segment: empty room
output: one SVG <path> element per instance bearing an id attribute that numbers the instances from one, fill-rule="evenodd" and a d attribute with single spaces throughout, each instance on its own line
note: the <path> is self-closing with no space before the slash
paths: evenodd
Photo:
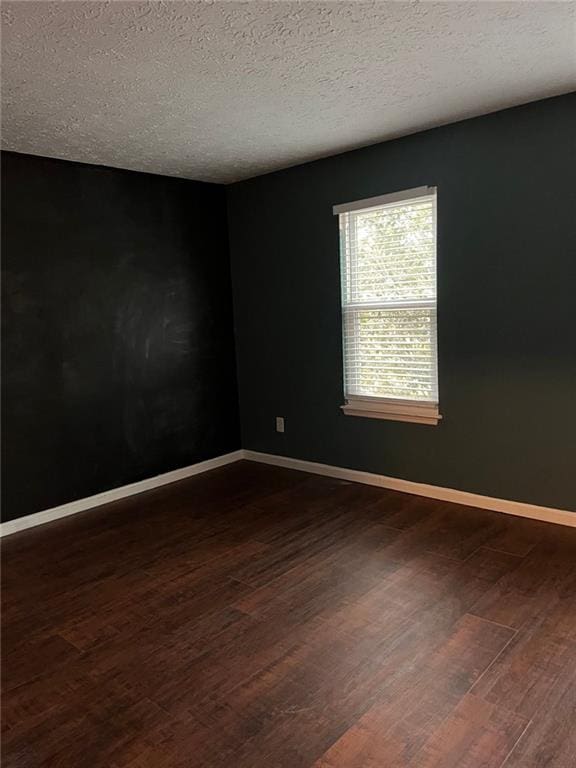
<path id="1" fill-rule="evenodd" d="M 576 768 L 576 2 L 357 0 L 5 0 L 2 4 L 2 183 L 2 767 L 19 768 Z"/>

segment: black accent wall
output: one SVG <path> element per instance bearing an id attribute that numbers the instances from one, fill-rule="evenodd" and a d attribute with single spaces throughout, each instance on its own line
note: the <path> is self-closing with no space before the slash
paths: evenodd
<path id="1" fill-rule="evenodd" d="M 509 499 L 576 510 L 576 97 L 575 93 L 447 126 L 229 186 L 228 197 L 243 447 Z M 343 416 L 341 326 L 337 219 L 332 214 L 332 205 L 428 184 L 438 186 L 439 387 L 442 422 L 438 427 Z M 286 417 L 286 433 L 275 433 L 274 416 Z"/>
<path id="2" fill-rule="evenodd" d="M 3 350 L 4 519 L 15 518 L 223 454 L 240 448 L 225 196 L 221 186 L 9 153 L 2 153 L 3 278 L 5 335 Z"/>

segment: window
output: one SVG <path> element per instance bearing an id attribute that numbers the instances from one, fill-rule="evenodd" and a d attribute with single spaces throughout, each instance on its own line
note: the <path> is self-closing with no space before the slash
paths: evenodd
<path id="1" fill-rule="evenodd" d="M 438 407 L 436 308 L 436 191 L 434 187 L 424 187 L 381 197 L 335 206 L 334 213 L 340 216 L 342 295 L 345 414 L 437 425 L 439 417 Z"/>

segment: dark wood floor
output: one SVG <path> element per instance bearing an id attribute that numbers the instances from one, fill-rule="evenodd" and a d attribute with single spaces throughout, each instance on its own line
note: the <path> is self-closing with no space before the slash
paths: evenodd
<path id="1" fill-rule="evenodd" d="M 128 500 L 7 538 L 4 544 L 3 767 L 208 768 L 497 768 L 576 767 L 576 530 L 270 467 L 244 462 Z"/>

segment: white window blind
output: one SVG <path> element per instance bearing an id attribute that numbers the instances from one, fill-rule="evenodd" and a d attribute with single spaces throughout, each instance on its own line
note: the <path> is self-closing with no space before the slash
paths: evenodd
<path id="1" fill-rule="evenodd" d="M 340 222 L 343 332 L 346 413 L 436 423 L 438 418 L 437 342 L 436 333 L 436 189 L 426 187 L 392 195 L 334 207 Z"/>

